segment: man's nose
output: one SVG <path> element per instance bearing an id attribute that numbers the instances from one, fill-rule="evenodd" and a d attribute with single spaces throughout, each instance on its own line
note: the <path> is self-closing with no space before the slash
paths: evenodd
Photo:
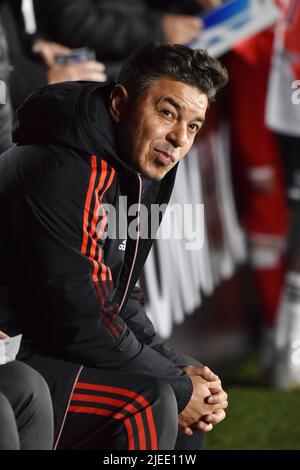
<path id="1" fill-rule="evenodd" d="M 167 136 L 167 140 L 172 143 L 172 144 L 175 148 L 180 147 L 184 147 L 186 144 L 188 140 L 187 130 L 185 125 L 181 124 L 176 124 L 178 125 L 174 126 Z"/>

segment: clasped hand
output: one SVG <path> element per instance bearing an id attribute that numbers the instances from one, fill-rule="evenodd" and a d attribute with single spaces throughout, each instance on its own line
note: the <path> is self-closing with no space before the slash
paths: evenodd
<path id="1" fill-rule="evenodd" d="M 179 415 L 179 429 L 186 435 L 192 435 L 194 430 L 199 430 L 205 432 L 211 431 L 214 425 L 222 421 L 226 415 L 225 410 L 228 405 L 228 398 L 227 393 L 223 390 L 221 382 L 217 375 L 212 372 L 207 366 L 202 366 L 198 367 L 192 366 L 186 366 L 183 369 L 190 378 L 193 385 L 193 392 L 190 400 L 186 407 Z"/>

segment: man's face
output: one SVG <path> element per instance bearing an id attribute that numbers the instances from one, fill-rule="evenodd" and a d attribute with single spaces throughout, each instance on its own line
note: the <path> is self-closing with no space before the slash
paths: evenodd
<path id="1" fill-rule="evenodd" d="M 159 181 L 188 153 L 194 141 L 196 135 L 203 123 L 208 104 L 207 96 L 194 87 L 166 77 L 162 77 L 155 80 L 137 101 L 132 100 L 125 91 L 125 96 L 116 99 L 112 98 L 112 104 L 117 110 L 117 119 L 112 111 L 114 119 L 117 123 L 117 130 L 124 159 L 132 167 L 148 178 Z"/>

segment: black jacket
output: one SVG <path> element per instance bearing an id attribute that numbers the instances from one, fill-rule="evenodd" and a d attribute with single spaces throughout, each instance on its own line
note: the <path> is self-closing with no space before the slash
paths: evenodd
<path id="1" fill-rule="evenodd" d="M 117 202 L 120 195 L 127 196 L 129 205 L 141 202 L 146 205 L 168 203 L 176 174 L 176 167 L 159 183 L 152 182 L 142 191 L 142 178 L 119 158 L 111 119 L 106 103 L 112 86 L 75 82 L 68 83 L 44 87 L 31 95 L 20 109 L 13 137 L 18 144 L 0 157 L 0 208 L 2 219 L 2 229 L 0 237 L 0 329 L 12 335 L 21 331 L 25 337 L 19 358 L 37 368 L 47 380 L 53 397 L 57 432 L 60 425 L 74 381 L 80 365 L 141 373 L 166 380 L 173 387 L 180 412 L 189 401 L 192 391 L 191 381 L 179 367 L 194 363 L 191 359 L 176 353 L 159 339 L 140 302 L 140 292 L 135 287 L 152 243 L 149 239 L 127 239 L 126 252 L 122 239 L 105 239 L 104 227 L 110 223 L 110 215 L 99 211 L 108 202 L 116 207 L 118 218 L 127 216 Z"/>

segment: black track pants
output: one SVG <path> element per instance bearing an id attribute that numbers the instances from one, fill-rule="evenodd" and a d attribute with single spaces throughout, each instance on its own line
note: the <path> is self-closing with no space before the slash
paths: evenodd
<path id="1" fill-rule="evenodd" d="M 173 390 L 166 382 L 142 375 L 87 368 L 83 368 L 73 391 L 66 418 L 58 444 L 58 449 L 93 449 L 116 450 L 149 450 L 192 449 L 199 450 L 202 446 L 202 433 L 196 432 L 191 438 L 183 436 L 178 438 L 178 415 L 176 399 Z"/>

